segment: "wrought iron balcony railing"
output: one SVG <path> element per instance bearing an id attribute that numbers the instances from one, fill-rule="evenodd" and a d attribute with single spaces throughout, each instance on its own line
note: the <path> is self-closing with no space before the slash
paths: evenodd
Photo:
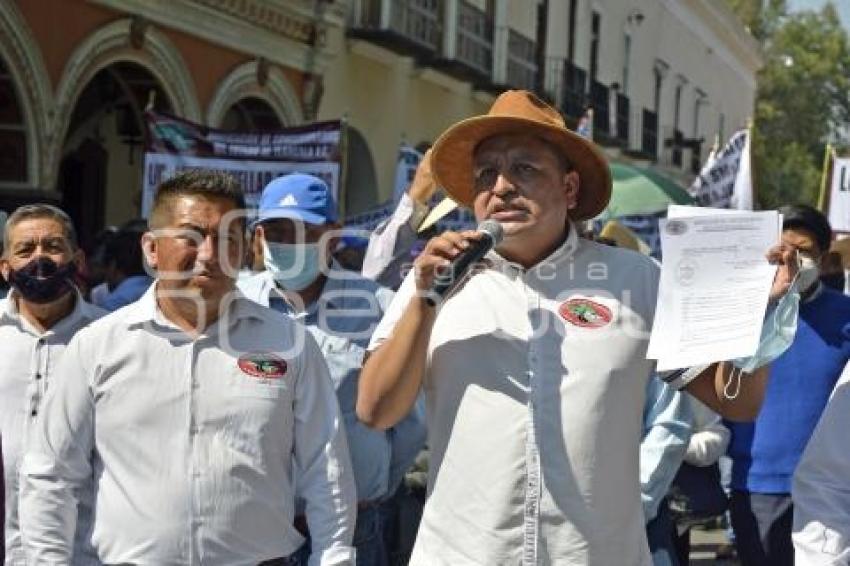
<path id="1" fill-rule="evenodd" d="M 641 146 L 642 152 L 652 157 L 653 160 L 657 160 L 658 150 L 658 117 L 656 113 L 644 108 L 642 122 L 642 141 Z"/>
<path id="2" fill-rule="evenodd" d="M 458 0 L 457 45 L 455 59 L 479 74 L 489 78 L 492 73 L 494 24 L 492 18 L 484 11 L 464 0 Z"/>
<path id="3" fill-rule="evenodd" d="M 351 25 L 352 31 L 387 35 L 387 39 L 392 39 L 409 44 L 423 50 L 436 53 L 441 48 L 442 28 L 442 2 L 438 0 L 360 0 L 358 9 L 353 12 Z"/>
<path id="4" fill-rule="evenodd" d="M 629 143 L 630 126 L 629 122 L 630 118 L 630 101 L 628 97 L 618 92 L 616 98 L 616 128 L 615 137 L 618 142 L 627 147 Z"/>
<path id="5" fill-rule="evenodd" d="M 535 59 L 536 51 L 536 43 L 511 29 L 509 30 L 508 47 L 507 83 L 513 87 L 534 91 L 537 85 L 538 66 Z"/>

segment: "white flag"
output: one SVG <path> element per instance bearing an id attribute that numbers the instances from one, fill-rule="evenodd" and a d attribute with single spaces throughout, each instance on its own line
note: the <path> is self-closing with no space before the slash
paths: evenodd
<path id="1" fill-rule="evenodd" d="M 753 204 L 750 158 L 750 136 L 748 130 L 741 130 L 733 135 L 729 141 L 716 155 L 712 153 L 698 176 L 694 181 L 689 190 L 701 206 L 716 208 L 732 208 L 742 210 L 752 210 Z"/>
<path id="2" fill-rule="evenodd" d="M 753 210 L 753 193 L 751 169 L 751 137 L 748 130 L 744 130 L 745 142 L 740 159 L 729 209 L 730 208 L 741 210 Z"/>

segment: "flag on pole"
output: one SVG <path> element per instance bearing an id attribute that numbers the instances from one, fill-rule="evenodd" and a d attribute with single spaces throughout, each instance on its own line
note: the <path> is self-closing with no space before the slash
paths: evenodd
<path id="1" fill-rule="evenodd" d="M 700 206 L 746 210 L 753 210 L 753 194 L 750 155 L 750 129 L 744 129 L 734 134 L 727 144 L 719 151 L 710 154 L 698 177 L 694 181 L 688 191 L 697 199 Z"/>

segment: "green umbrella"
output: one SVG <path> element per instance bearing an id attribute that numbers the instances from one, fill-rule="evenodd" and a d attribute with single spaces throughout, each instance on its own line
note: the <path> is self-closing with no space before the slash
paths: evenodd
<path id="1" fill-rule="evenodd" d="M 630 215 L 652 214 L 664 211 L 669 204 L 695 204 L 695 199 L 677 183 L 671 179 L 652 169 L 616 163 L 610 163 L 613 182 L 612 196 L 607 208 L 601 213 L 600 218 L 611 218 Z"/>

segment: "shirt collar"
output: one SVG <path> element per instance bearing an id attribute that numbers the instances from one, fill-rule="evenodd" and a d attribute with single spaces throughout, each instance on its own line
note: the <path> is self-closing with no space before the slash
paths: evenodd
<path id="1" fill-rule="evenodd" d="M 568 220 L 568 233 L 566 239 L 548 256 L 527 270 L 530 271 L 543 264 L 556 263 L 566 260 L 572 257 L 580 245 L 579 239 L 576 228 L 572 222 Z M 508 260 L 503 257 L 495 251 L 490 251 L 486 257 L 498 265 L 513 265 L 522 271 L 526 269 Z"/>
<path id="2" fill-rule="evenodd" d="M 155 281 L 139 299 L 128 307 L 129 311 L 124 320 L 129 326 L 142 324 L 148 322 L 154 322 L 161 326 L 177 328 L 174 324 L 166 318 L 158 306 L 156 298 L 156 289 L 159 282 Z M 230 320 L 239 320 L 247 318 L 262 318 L 259 312 L 253 308 L 254 303 L 245 297 L 238 288 L 234 288 L 227 307 L 230 311 Z"/>

